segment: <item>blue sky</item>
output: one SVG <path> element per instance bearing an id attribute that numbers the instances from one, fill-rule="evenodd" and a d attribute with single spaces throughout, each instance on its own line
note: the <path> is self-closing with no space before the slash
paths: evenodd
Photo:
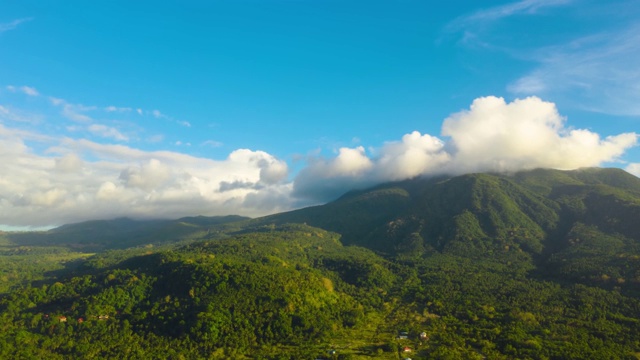
<path id="1" fill-rule="evenodd" d="M 585 166 L 617 166 L 640 176 L 640 151 L 637 146 L 640 115 L 640 1 L 532 0 L 510 1 L 451 1 L 441 5 L 423 1 L 253 1 L 126 2 L 122 1 L 24 1 L 0 3 L 0 156 L 6 165 L 0 176 L 0 228 L 53 226 L 75 221 L 122 216 L 145 218 L 236 213 L 257 216 L 330 200 L 347 190 L 420 175 L 482 171 L 512 171 L 537 167 L 569 169 Z"/>

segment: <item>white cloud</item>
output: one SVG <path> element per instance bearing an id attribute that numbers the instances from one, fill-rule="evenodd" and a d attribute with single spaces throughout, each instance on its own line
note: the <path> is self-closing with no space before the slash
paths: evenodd
<path id="1" fill-rule="evenodd" d="M 128 107 L 120 107 L 112 106 L 108 106 L 104 108 L 105 111 L 110 112 L 129 112 L 133 110 L 132 108 Z"/>
<path id="2" fill-rule="evenodd" d="M 257 164 L 260 168 L 259 182 L 263 184 L 271 185 L 279 183 L 286 179 L 288 172 L 288 167 L 286 162 L 272 158 L 265 158 L 260 160 Z"/>
<path id="3" fill-rule="evenodd" d="M 374 180 L 365 175 L 373 168 L 374 164 L 371 159 L 366 156 L 364 148 L 360 146 L 356 148 L 340 148 L 338 156 L 332 159 L 326 159 L 318 158 L 312 159 L 310 163 L 307 167 L 300 171 L 293 184 L 294 196 L 312 200 L 329 199 L 339 195 L 350 188 L 372 185 Z"/>
<path id="4" fill-rule="evenodd" d="M 128 167 L 121 172 L 119 178 L 126 187 L 131 187 L 138 188 L 149 191 L 164 184 L 174 176 L 170 167 L 167 166 L 157 159 L 150 159 L 147 163 L 137 166 L 132 166 Z"/>
<path id="5" fill-rule="evenodd" d="M 27 86 L 22 86 L 18 88 L 18 87 L 11 85 L 7 85 L 6 88 L 8 90 L 15 93 L 16 92 L 21 92 L 27 95 L 32 96 L 38 96 L 40 95 L 38 91 L 35 88 Z"/>
<path id="6" fill-rule="evenodd" d="M 158 143 L 164 140 L 164 135 L 160 134 L 158 134 L 156 135 L 150 136 L 147 140 L 148 142 L 153 143 Z"/>
<path id="7" fill-rule="evenodd" d="M 415 131 L 404 136 L 401 141 L 388 143 L 379 150 L 376 157 L 368 157 L 362 147 L 351 149 L 344 147 L 334 159 L 314 159 L 294 180 L 294 196 L 317 201 L 324 201 L 334 198 L 351 189 L 367 187 L 377 183 L 406 179 L 422 175 L 455 174 L 492 171 L 507 172 L 537 168 L 575 169 L 581 167 L 598 166 L 606 162 L 615 161 L 638 142 L 638 134 L 628 133 L 603 138 L 589 130 L 565 128 L 565 120 L 557 111 L 555 104 L 531 97 L 506 103 L 504 99 L 495 97 L 476 98 L 468 110 L 453 114 L 444 121 L 442 128 L 443 139 Z"/>
<path id="8" fill-rule="evenodd" d="M 265 152 L 240 149 L 233 152 L 226 159 L 219 161 L 167 151 L 150 152 L 125 146 L 101 144 L 84 139 L 53 139 L 4 128 L 0 124 L 0 160 L 3 164 L 3 173 L 0 177 L 0 217 L 2 225 L 19 226 L 47 226 L 92 219 L 126 216 L 142 218 L 175 218 L 188 215 L 224 215 L 228 214 L 261 215 L 290 208 L 289 185 L 285 183 L 287 172 L 286 163 Z M 27 137 L 42 144 L 54 142 L 42 155 L 37 153 L 24 142 Z M 252 187 L 239 187 L 222 192 L 222 183 L 240 182 L 256 184 Z"/>
<path id="9" fill-rule="evenodd" d="M 38 91 L 34 88 L 26 86 L 23 86 L 19 89 L 21 89 L 21 91 L 27 95 L 32 96 L 39 96 L 39 95 Z"/>
<path id="10" fill-rule="evenodd" d="M 0 34 L 7 31 L 13 30 L 19 26 L 20 24 L 33 20 L 33 18 L 29 17 L 27 18 L 23 18 L 14 20 L 8 23 L 0 23 Z"/>
<path id="11" fill-rule="evenodd" d="M 191 127 L 191 124 L 187 121 L 177 121 L 178 124 L 186 127 Z"/>
<path id="12" fill-rule="evenodd" d="M 77 154 L 73 153 L 68 153 L 70 154 L 65 155 L 60 158 L 55 158 L 55 163 L 54 170 L 61 172 L 78 172 L 82 170 L 84 162 Z"/>
<path id="13" fill-rule="evenodd" d="M 630 173 L 638 177 L 640 177 L 640 163 L 632 163 L 628 165 L 625 170 Z"/>
<path id="14" fill-rule="evenodd" d="M 375 178 L 383 181 L 398 180 L 410 178 L 427 173 L 441 167 L 449 160 L 449 156 L 444 150 L 444 144 L 442 140 L 427 134 L 423 135 L 416 131 L 405 135 L 400 142 L 392 142 L 385 144 L 380 152 L 380 156 L 377 160 L 377 165 L 375 173 Z"/>
<path id="15" fill-rule="evenodd" d="M 224 144 L 222 142 L 213 140 L 208 140 L 202 143 L 203 146 L 218 147 L 222 147 Z"/>
<path id="16" fill-rule="evenodd" d="M 99 136 L 108 138 L 112 138 L 119 141 L 128 141 L 128 137 L 122 134 L 115 128 L 100 124 L 93 124 L 87 127 L 90 132 Z"/>
<path id="17" fill-rule="evenodd" d="M 562 169 L 570 169 L 589 166 L 597 166 L 605 162 L 614 161 L 628 149 L 637 143 L 637 135 L 633 132 L 601 139 L 599 135 L 588 130 L 568 129 L 564 127 L 564 118 L 560 116 L 554 104 L 532 97 L 507 103 L 502 98 L 486 97 L 474 100 L 469 110 L 454 114 L 443 122 L 442 134 L 450 139 L 452 161 L 448 166 L 450 171 L 456 173 L 479 171 L 512 171 L 542 167 Z"/>
<path id="18" fill-rule="evenodd" d="M 637 144 L 638 136 L 632 133 L 603 137 L 589 130 L 568 128 L 554 104 L 532 97 L 506 102 L 503 98 L 485 97 L 474 100 L 469 109 L 453 114 L 443 121 L 441 137 L 414 131 L 371 151 L 362 146 L 340 148 L 334 157 L 324 159 L 317 154 L 310 157 L 306 166 L 290 181 L 287 163 L 266 152 L 241 149 L 234 150 L 224 160 L 216 160 L 170 151 L 148 151 L 125 145 L 103 144 L 86 139 L 45 135 L 0 125 L 0 163 L 4 164 L 0 182 L 0 226 L 46 226 L 86 220 L 127 216 L 141 218 L 174 218 L 190 215 L 218 215 L 237 214 L 253 216 L 288 210 L 303 203 L 317 203 L 335 198 L 349 190 L 371 186 L 382 182 L 400 180 L 420 176 L 488 171 L 514 171 L 539 167 L 566 169 L 597 165 L 619 160 L 626 150 Z M 93 126 L 93 130 L 107 137 L 113 129 L 99 124 L 75 125 L 81 131 Z M 638 175 L 639 164 L 630 164 L 626 169 Z M 110 139 L 118 139 L 117 133 L 111 133 Z"/>
<path id="19" fill-rule="evenodd" d="M 69 103 L 63 99 L 53 97 L 49 97 L 50 102 L 55 106 L 62 107 L 61 114 L 66 118 L 75 122 L 84 123 L 89 123 L 94 122 L 92 118 L 82 112 L 95 110 L 95 107 L 89 107 L 79 104 L 73 104 Z"/>
<path id="20" fill-rule="evenodd" d="M 0 105 L 0 121 L 9 121 L 27 123 L 36 123 L 42 121 L 42 116 L 35 114 L 27 113 L 21 110 L 17 110 L 7 106 Z"/>

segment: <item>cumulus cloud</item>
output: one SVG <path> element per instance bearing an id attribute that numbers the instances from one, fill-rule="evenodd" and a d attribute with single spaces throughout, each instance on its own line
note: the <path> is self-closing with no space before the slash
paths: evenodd
<path id="1" fill-rule="evenodd" d="M 316 158 L 311 160 L 310 164 L 299 173 L 293 184 L 294 196 L 315 201 L 331 198 L 339 195 L 350 188 L 372 185 L 376 180 L 366 176 L 374 166 L 373 161 L 367 156 L 363 147 L 360 146 L 356 148 L 340 148 L 338 154 L 335 158 L 331 159 Z"/>
<path id="2" fill-rule="evenodd" d="M 54 139 L 5 128 L 0 125 L 0 160 L 3 164 L 3 171 L 0 177 L 0 217 L 2 225 L 19 226 L 49 226 L 78 221 L 125 216 L 140 218 L 174 218 L 190 215 L 216 215 L 239 214 L 255 216 L 291 208 L 286 180 L 286 163 L 265 152 L 240 149 L 233 152 L 225 159 L 220 161 L 167 151 L 150 152 L 122 145 L 102 144 L 83 139 Z M 228 188 L 223 185 L 236 182 L 252 184 L 256 186 Z M 39 146 L 49 146 L 41 155 L 30 145 L 33 141 Z"/>
<path id="3" fill-rule="evenodd" d="M 372 186 L 379 183 L 433 175 L 491 171 L 509 172 L 540 167 L 570 169 L 618 161 L 629 148 L 637 144 L 638 134 L 628 133 L 604 137 L 589 130 L 569 128 L 554 104 L 533 96 L 508 102 L 501 98 L 491 96 L 475 99 L 468 109 L 453 114 L 444 120 L 440 136 L 413 131 L 376 149 L 361 146 L 340 148 L 333 157 L 325 158 L 316 154 L 307 159 L 307 165 L 291 180 L 287 163 L 264 151 L 237 148 L 221 161 L 172 151 L 149 151 L 119 144 L 106 144 L 84 139 L 46 135 L 0 125 L 0 162 L 4 165 L 0 177 L 0 226 L 49 226 L 78 221 L 126 216 L 138 218 L 176 218 L 189 215 L 219 215 L 236 214 L 256 216 L 287 210 L 298 206 L 331 200 L 350 190 Z M 639 175 L 640 165 L 634 163 L 627 166 L 628 171 Z"/>
<path id="4" fill-rule="evenodd" d="M 533 97 L 515 100 L 509 104 L 502 98 L 492 96 L 475 99 L 469 109 L 453 114 L 444 121 L 442 127 L 442 139 L 415 131 L 404 136 L 401 141 L 386 143 L 375 156 L 368 156 L 362 147 L 354 148 L 342 148 L 334 159 L 314 159 L 294 180 L 294 196 L 319 201 L 331 199 L 353 188 L 363 188 L 377 183 L 438 174 L 459 174 L 484 171 L 507 172 L 537 168 L 575 169 L 580 167 L 597 166 L 603 163 L 617 160 L 628 149 L 637 144 L 638 134 L 628 133 L 602 138 L 599 134 L 583 129 L 565 128 L 565 119 L 558 112 L 555 104 Z"/>
<path id="5" fill-rule="evenodd" d="M 452 162 L 447 166 L 452 173 L 479 171 L 512 171 L 542 167 L 562 169 L 571 169 L 587 166 L 597 166 L 604 162 L 615 160 L 638 141 L 635 132 L 602 138 L 596 133 L 582 129 L 564 128 L 565 119 L 558 114 L 555 104 L 543 101 L 535 96 L 506 103 L 503 98 L 486 97 L 475 100 L 468 111 L 458 112 L 444 121 L 442 135 L 448 137 L 452 148 Z"/>
<path id="6" fill-rule="evenodd" d="M 62 172 L 77 172 L 81 170 L 83 166 L 83 161 L 77 154 L 71 153 L 55 159 L 54 170 Z"/>
<path id="7" fill-rule="evenodd" d="M 374 174 L 374 178 L 386 181 L 393 180 L 400 180 L 414 177 L 425 173 L 432 172 L 446 164 L 450 157 L 444 150 L 444 142 L 437 138 L 427 134 L 423 135 L 416 131 L 403 136 L 401 141 L 397 142 L 389 142 L 383 146 Z"/>

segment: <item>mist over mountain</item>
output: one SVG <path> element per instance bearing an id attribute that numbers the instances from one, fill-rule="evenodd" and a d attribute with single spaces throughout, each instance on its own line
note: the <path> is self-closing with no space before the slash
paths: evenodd
<path id="1" fill-rule="evenodd" d="M 349 192 L 337 200 L 325 205 L 292 211 L 255 220 L 264 223 L 303 222 L 343 234 L 343 241 L 348 244 L 356 244 L 387 252 L 395 252 L 419 238 L 418 244 L 424 247 L 423 251 L 453 251 L 459 242 L 463 247 L 514 246 L 533 253 L 541 253 L 545 247 L 556 245 L 574 224 L 583 223 L 595 226 L 636 239 L 640 234 L 631 224 L 639 209 L 640 179 L 619 169 L 586 168 L 572 171 L 543 169 L 505 174 L 478 173 L 453 177 L 443 176 L 428 178 L 420 178 L 381 185 L 368 190 Z"/>

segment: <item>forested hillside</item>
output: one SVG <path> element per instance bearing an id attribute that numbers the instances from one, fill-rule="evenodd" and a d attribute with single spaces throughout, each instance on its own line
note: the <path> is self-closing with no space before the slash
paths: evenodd
<path id="1" fill-rule="evenodd" d="M 587 169 L 578 171 L 537 170 L 508 175 L 480 174 L 405 181 L 349 193 L 329 204 L 256 219 L 187 218 L 168 222 L 138 222 L 126 219 L 70 225 L 44 233 L 2 234 L 0 246 L 4 285 L 0 305 L 0 358 L 40 358 L 297 359 L 432 359 L 640 359 L 640 179 L 614 169 Z M 101 229 L 93 241 L 90 229 Z"/>

